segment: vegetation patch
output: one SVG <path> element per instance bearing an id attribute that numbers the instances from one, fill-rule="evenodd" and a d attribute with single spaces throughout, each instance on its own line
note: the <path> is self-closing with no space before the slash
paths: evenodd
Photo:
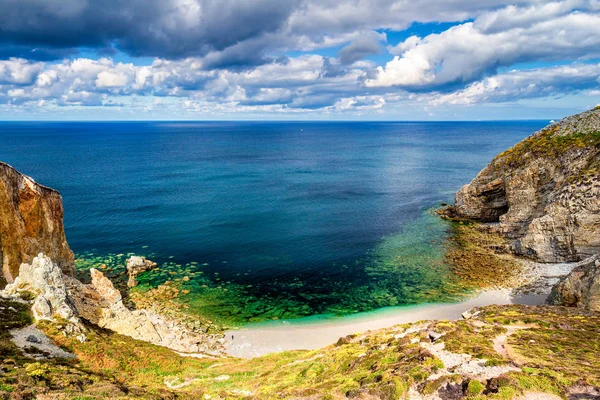
<path id="1" fill-rule="evenodd" d="M 585 148 L 600 148 L 600 131 L 583 133 L 579 132 L 567 133 L 562 132 L 559 125 L 553 125 L 540 132 L 527 138 L 513 147 L 498 155 L 492 162 L 495 167 L 505 171 L 516 170 L 533 160 L 540 157 L 556 159 L 560 160 L 564 153 Z"/>
<path id="2" fill-rule="evenodd" d="M 437 332 L 444 333 L 443 340 L 445 344 L 445 349 L 454 353 L 462 353 L 471 355 L 476 358 L 485 359 L 493 364 L 500 365 L 508 363 L 493 349 L 493 339 L 498 336 L 506 332 L 506 329 L 498 325 L 475 325 L 467 321 L 459 320 L 460 321 L 442 322 L 437 321 L 432 323 L 431 329 Z"/>
<path id="3" fill-rule="evenodd" d="M 454 221 L 451 227 L 453 234 L 446 252 L 446 259 L 453 271 L 460 279 L 463 284 L 475 288 L 506 287 L 514 287 L 518 281 L 522 266 L 507 250 L 507 241 L 499 234 L 491 232 L 486 226 L 480 223 L 461 221 Z"/>

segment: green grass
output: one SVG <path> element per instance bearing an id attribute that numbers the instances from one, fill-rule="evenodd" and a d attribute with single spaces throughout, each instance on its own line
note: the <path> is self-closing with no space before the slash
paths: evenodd
<path id="1" fill-rule="evenodd" d="M 472 397 L 482 394 L 485 389 L 485 385 L 480 382 L 481 381 L 475 380 L 470 380 L 468 383 L 466 392 L 467 396 Z"/>

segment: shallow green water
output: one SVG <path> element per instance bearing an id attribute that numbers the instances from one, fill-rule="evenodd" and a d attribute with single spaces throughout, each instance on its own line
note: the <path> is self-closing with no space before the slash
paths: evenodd
<path id="1" fill-rule="evenodd" d="M 160 264 L 159 268 L 141 275 L 138 279 L 140 284 L 135 290 L 145 291 L 169 281 L 182 290 L 189 290 L 189 294 L 181 295 L 177 300 L 189 306 L 188 313 L 203 315 L 228 326 L 271 320 L 284 320 L 324 314 L 332 317 L 393 306 L 431 302 L 449 302 L 458 300 L 469 293 L 468 286 L 463 284 L 452 274 L 451 269 L 444 261 L 444 256 L 450 224 L 428 211 L 406 226 L 403 231 L 385 238 L 365 259 L 362 265 L 339 266 L 349 272 L 344 278 L 333 282 L 316 274 L 308 283 L 299 279 L 283 282 L 275 277 L 252 284 L 243 285 L 220 277 L 218 272 L 210 272 L 210 265 L 202 260 L 181 264 L 168 260 Z M 125 261 L 134 253 L 99 256 L 89 253 L 77 254 L 77 266 L 80 273 L 92 267 L 99 268 L 114 279 L 125 279 Z M 143 247 L 138 253 L 152 258 L 153 254 L 144 252 Z"/>

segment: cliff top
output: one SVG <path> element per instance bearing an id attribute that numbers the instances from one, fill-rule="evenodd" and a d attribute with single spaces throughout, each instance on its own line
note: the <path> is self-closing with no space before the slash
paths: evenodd
<path id="1" fill-rule="evenodd" d="M 567 117 L 544 128 L 540 131 L 536 132 L 534 135 L 542 134 L 551 131 L 556 135 L 565 136 L 572 134 L 586 134 L 598 132 L 600 129 L 600 106 L 593 109 Z"/>
<path id="2" fill-rule="evenodd" d="M 567 117 L 557 122 L 551 124 L 536 132 L 513 147 L 498 155 L 491 163 L 497 167 L 520 168 L 531 159 L 539 157 L 558 157 L 570 151 L 583 149 L 596 150 L 600 145 L 600 107 Z M 591 167 L 600 167 L 598 160 L 593 161 Z"/>
<path id="3" fill-rule="evenodd" d="M 59 194 L 61 193 L 57 190 L 43 185 L 37 182 L 32 178 L 31 177 L 20 172 L 17 169 L 10 165 L 4 162 L 0 161 L 0 168 L 10 170 L 19 175 L 23 176 L 24 178 L 29 180 L 41 189 L 45 191 L 47 191 L 61 195 Z"/>

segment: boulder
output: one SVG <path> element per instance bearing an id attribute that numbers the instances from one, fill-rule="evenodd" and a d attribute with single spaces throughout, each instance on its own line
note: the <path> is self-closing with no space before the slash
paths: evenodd
<path id="1" fill-rule="evenodd" d="M 222 347 L 220 336 L 206 335 L 196 331 L 176 321 L 168 319 L 152 311 L 143 309 L 130 310 L 124 304 L 120 293 L 103 273 L 95 269 L 91 269 L 91 283 L 87 285 L 75 280 L 71 280 L 72 286 L 70 290 L 73 295 L 74 304 L 81 317 L 96 325 L 133 338 L 169 348 L 184 353 L 201 353 L 220 354 Z"/>
<path id="2" fill-rule="evenodd" d="M 580 263 L 573 271 L 554 286 L 548 301 L 551 304 L 572 307 L 578 307 L 590 311 L 600 312 L 600 256 L 594 256 Z"/>
<path id="3" fill-rule="evenodd" d="M 80 328 L 81 324 L 70 293 L 67 287 L 66 280 L 73 279 L 64 275 L 60 267 L 48 257 L 42 253 L 34 258 L 31 264 L 24 263 L 20 265 L 19 273 L 13 283 L 7 285 L 3 294 L 16 295 L 23 291 L 31 292 L 35 297 L 32 308 L 33 315 L 36 320 L 54 320 L 58 317 Z"/>
<path id="4" fill-rule="evenodd" d="M 148 270 L 153 269 L 157 267 L 158 264 L 143 257 L 137 256 L 131 256 L 127 261 L 126 266 L 129 277 L 127 285 L 129 287 L 133 287 L 138 286 L 137 275 Z"/>

